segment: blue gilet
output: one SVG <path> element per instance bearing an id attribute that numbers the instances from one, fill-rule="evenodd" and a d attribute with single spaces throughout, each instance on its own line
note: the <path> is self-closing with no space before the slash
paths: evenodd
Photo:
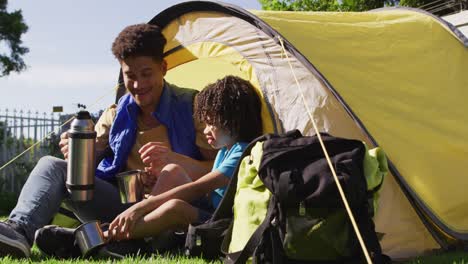
<path id="1" fill-rule="evenodd" d="M 153 113 L 154 117 L 167 128 L 169 140 L 173 151 L 178 153 L 199 160 L 203 159 L 199 150 L 196 144 L 196 132 L 193 119 L 193 99 L 197 92 L 196 90 L 181 88 L 165 83 L 163 89 L 158 105 Z M 99 164 L 96 170 L 96 176 L 105 180 L 112 180 L 118 172 L 124 169 L 127 159 L 136 140 L 137 127 L 136 123 L 138 114 L 140 110 L 138 106 L 131 95 L 127 93 L 126 95 L 122 96 L 117 105 L 116 114 L 115 118 L 109 133 L 109 145 L 112 151 L 112 155 L 105 157 Z"/>

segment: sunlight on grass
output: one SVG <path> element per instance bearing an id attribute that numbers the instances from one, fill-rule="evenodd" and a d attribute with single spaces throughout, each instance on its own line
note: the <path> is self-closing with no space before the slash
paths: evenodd
<path id="1" fill-rule="evenodd" d="M 66 263 L 72 264 L 73 263 L 81 264 L 90 263 L 102 264 L 107 263 L 124 263 L 122 264 L 140 263 L 144 264 L 148 263 L 179 264 L 192 264 L 219 263 L 223 263 L 220 261 L 215 261 L 211 262 L 198 258 L 190 258 L 182 256 L 154 255 L 150 257 L 129 257 L 122 260 L 116 261 L 105 259 L 96 260 L 84 259 L 79 259 L 63 260 L 51 258 L 42 255 L 36 247 L 33 247 L 31 259 L 13 259 L 9 257 L 0 258 L 0 263 L 11 264 L 24 264 L 33 262 L 36 263 L 49 263 L 53 264 Z M 399 262 L 397 263 L 412 264 L 437 264 L 441 263 L 448 264 L 468 264 L 468 253 L 458 252 L 453 252 L 433 256 L 419 257 L 409 261 L 403 262 Z"/>
<path id="2" fill-rule="evenodd" d="M 36 263 L 46 263 L 57 264 L 62 263 L 77 264 L 94 263 L 98 264 L 105 263 L 120 263 L 125 264 L 140 263 L 144 264 L 149 263 L 176 264 L 193 264 L 216 263 L 223 263 L 220 261 L 214 261 L 210 262 L 199 258 L 189 258 L 181 255 L 179 256 L 159 255 L 155 254 L 150 257 L 129 257 L 122 260 L 116 261 L 105 259 L 98 260 L 82 259 L 63 260 L 46 257 L 34 246 L 32 250 L 32 255 L 30 259 L 13 259 L 9 257 L 0 258 L 0 263 L 5 264 L 24 264 L 33 262 Z M 412 260 L 397 263 L 412 264 L 438 264 L 442 263 L 447 264 L 468 264 L 468 252 L 452 252 L 448 253 L 445 253 L 432 256 L 418 257 Z M 0 216 L 0 220 L 5 220 L 8 216 Z"/>
<path id="3" fill-rule="evenodd" d="M 460 264 L 468 264 L 468 252 L 451 252 L 447 253 L 439 254 L 432 256 L 419 257 L 413 260 L 404 263 L 407 264 Z"/>
<path id="4" fill-rule="evenodd" d="M 125 264 L 140 263 L 144 264 L 147 263 L 178 264 L 189 264 L 222 263 L 221 261 L 209 262 L 205 260 L 198 258 L 189 258 L 184 256 L 154 255 L 150 257 L 129 257 L 122 260 L 98 259 L 91 260 L 89 259 L 76 259 L 64 260 L 46 257 L 35 247 L 33 247 L 31 259 L 13 259 L 9 257 L 0 258 L 0 263 L 5 264 L 24 264 L 33 262 L 36 263 L 47 263 L 56 264 L 63 263 L 74 264 L 97 263 L 95 264 L 112 263 L 120 263 Z"/>
<path id="5" fill-rule="evenodd" d="M 41 260 L 32 260 L 32 262 L 37 263 L 47 263 L 56 264 L 63 263 L 74 264 L 97 263 L 95 264 L 106 263 L 120 263 L 124 264 L 143 263 L 141 264 L 150 263 L 173 264 L 175 263 L 180 264 L 195 264 L 210 263 L 200 259 L 192 259 L 181 257 L 176 257 L 168 258 L 155 256 L 150 258 L 128 258 L 121 260 L 117 261 L 105 260 L 78 260 L 74 259 L 70 260 L 48 259 L 45 258 Z M 18 260 L 12 259 L 7 257 L 5 258 L 0 258 L 0 262 L 3 264 L 22 264 L 31 263 L 31 260 L 26 259 Z M 220 262 L 212 262 L 215 263 L 222 263 Z"/>
<path id="6" fill-rule="evenodd" d="M 210 262 L 199 258 L 189 258 L 182 255 L 178 256 L 160 255 L 155 254 L 150 257 L 129 257 L 122 260 L 116 261 L 105 259 L 96 260 L 84 259 L 75 259 L 65 260 L 50 258 L 42 254 L 36 246 L 33 246 L 32 250 L 32 254 L 30 259 L 15 259 L 8 257 L 0 258 L 0 264 L 24 264 L 33 262 L 36 263 L 46 263 L 57 264 L 62 263 L 77 264 L 94 263 L 98 264 L 103 263 L 118 263 L 127 264 L 140 263 L 144 264 L 149 263 L 176 264 L 188 264 L 223 263 L 220 261 L 214 261 Z M 3 221 L 9 216 L 2 215 L 4 216 L 0 216 L 0 220 Z"/>

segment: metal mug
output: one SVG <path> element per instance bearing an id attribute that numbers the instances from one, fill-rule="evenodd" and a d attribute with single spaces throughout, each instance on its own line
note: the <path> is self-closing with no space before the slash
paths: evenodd
<path id="1" fill-rule="evenodd" d="M 133 203 L 141 201 L 144 197 L 144 188 L 141 177 L 144 172 L 141 170 L 132 170 L 117 174 L 116 176 L 119 188 L 119 192 L 122 204 Z"/>
<path id="2" fill-rule="evenodd" d="M 79 226 L 75 231 L 74 235 L 83 256 L 87 257 L 99 251 L 106 243 L 99 221 L 90 221 Z"/>

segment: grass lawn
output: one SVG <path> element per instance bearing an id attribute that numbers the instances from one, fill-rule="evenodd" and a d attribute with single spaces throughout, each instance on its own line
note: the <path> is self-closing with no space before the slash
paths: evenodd
<path id="1" fill-rule="evenodd" d="M 150 257 L 129 257 L 122 260 L 98 259 L 76 259 L 64 260 L 53 258 L 48 257 L 41 253 L 35 245 L 32 249 L 32 254 L 30 259 L 15 259 L 8 257 L 0 258 L 0 263 L 5 264 L 15 264 L 38 263 L 49 263 L 53 264 L 66 263 L 79 263 L 77 264 L 94 263 L 98 264 L 101 263 L 144 263 L 148 263 L 187 264 L 193 264 L 217 263 L 221 264 L 221 261 L 213 262 L 209 262 L 205 260 L 198 258 L 188 258 L 184 256 L 179 256 L 159 255 L 155 254 Z"/>
<path id="2" fill-rule="evenodd" d="M 401 263 L 412 264 L 468 264 L 468 252 L 449 252 L 451 253 L 446 253 L 438 255 L 433 256 L 419 257 L 414 259 L 410 261 L 403 262 Z"/>
<path id="3" fill-rule="evenodd" d="M 49 263 L 53 264 L 66 263 L 72 264 L 99 263 L 126 263 L 130 264 L 137 263 L 148 263 L 186 264 L 199 264 L 210 263 L 202 259 L 189 258 L 182 256 L 170 256 L 172 257 L 165 256 L 161 256 L 155 255 L 151 257 L 141 258 L 142 257 L 127 258 L 117 261 L 108 260 L 104 259 L 98 260 L 83 259 L 79 259 L 63 260 L 45 257 L 45 256 L 41 254 L 37 248 L 33 248 L 32 255 L 31 259 L 13 259 L 8 257 L 0 258 L 0 263 L 5 264 L 15 264 L 38 263 Z M 223 263 L 220 261 L 216 262 L 210 262 L 213 263 Z"/>
<path id="4" fill-rule="evenodd" d="M 8 257 L 0 258 L 0 263 L 5 264 L 36 263 L 50 263 L 54 264 L 63 263 L 76 263 L 80 264 L 91 263 L 146 263 L 189 264 L 218 263 L 223 263 L 220 261 L 210 262 L 197 258 L 188 258 L 184 256 L 167 256 L 154 254 L 153 256 L 144 258 L 140 257 L 127 258 L 125 259 L 113 262 L 110 260 L 103 259 L 99 260 L 79 259 L 68 260 L 66 261 L 45 256 L 34 246 L 32 250 L 32 255 L 30 259 L 21 259 L 19 260 Z M 452 264 L 468 264 L 468 252 L 450 252 L 431 256 L 419 257 L 408 261 L 400 262 L 395 263 L 414 264 L 443 264 L 447 263 Z M 6 218 L 5 216 L 0 216 L 0 221 Z"/>
<path id="5" fill-rule="evenodd" d="M 129 263 L 127 264 L 136 263 L 148 263 L 179 264 L 193 264 L 217 263 L 221 264 L 221 261 L 210 262 L 199 258 L 189 258 L 182 255 L 180 256 L 167 256 L 154 254 L 153 256 L 144 258 L 142 257 L 125 258 L 124 260 L 115 261 L 104 259 L 98 259 L 94 260 L 86 259 L 80 259 L 62 260 L 48 257 L 41 253 L 37 247 L 33 246 L 32 250 L 32 254 L 30 259 L 15 259 L 8 257 L 0 258 L 0 264 L 24 264 L 33 262 L 36 263 L 52 263 L 50 264 L 69 263 L 77 264 L 94 263 L 98 264 L 101 263 L 123 263 L 121 264 Z M 0 221 L 4 220 L 9 216 L 0 215 Z"/>
<path id="6" fill-rule="evenodd" d="M 202 259 L 189 258 L 182 256 L 165 256 L 153 255 L 152 257 L 142 258 L 141 257 L 127 258 L 119 261 L 113 262 L 109 260 L 98 260 L 80 259 L 66 260 L 66 261 L 57 259 L 49 258 L 41 254 L 38 249 L 34 247 L 32 253 L 31 259 L 24 259 L 18 260 L 7 257 L 3 258 L 0 258 L 0 263 L 5 264 L 24 264 L 33 262 L 36 263 L 50 263 L 54 264 L 65 263 L 75 263 L 79 264 L 92 263 L 129 263 L 127 264 L 136 263 L 148 263 L 187 264 L 198 264 L 209 263 Z M 432 264 L 468 264 L 468 253 L 455 252 L 453 253 L 447 253 L 436 256 L 432 256 L 417 258 L 413 260 L 404 262 L 398 262 L 396 263 L 415 264 L 425 263 Z M 211 262 L 212 263 L 222 263 L 221 261 Z"/>

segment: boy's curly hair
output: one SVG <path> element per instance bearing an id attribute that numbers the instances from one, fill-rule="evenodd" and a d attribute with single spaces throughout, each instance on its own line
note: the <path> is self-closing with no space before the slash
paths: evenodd
<path id="1" fill-rule="evenodd" d="M 161 31 L 160 27 L 156 25 L 144 24 L 135 24 L 127 27 L 121 31 L 112 44 L 112 52 L 116 58 L 120 61 L 133 56 L 148 56 L 159 62 L 163 60 L 163 52 L 166 40 Z"/>
<path id="2" fill-rule="evenodd" d="M 205 87 L 196 97 L 194 115 L 199 121 L 214 125 L 228 131 L 233 138 L 237 141 L 249 142 L 262 134 L 261 105 L 260 99 L 254 88 L 249 82 L 238 77 L 229 75 Z"/>

